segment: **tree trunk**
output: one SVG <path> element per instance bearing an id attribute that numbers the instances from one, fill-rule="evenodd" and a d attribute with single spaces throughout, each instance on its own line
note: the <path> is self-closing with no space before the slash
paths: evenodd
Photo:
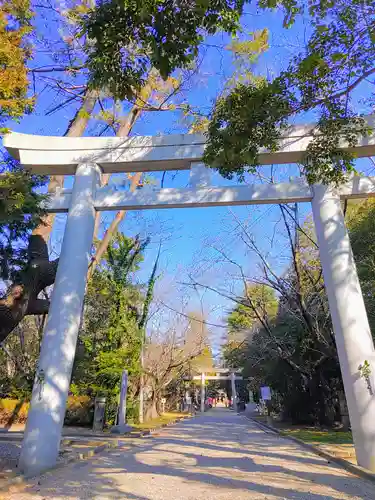
<path id="1" fill-rule="evenodd" d="M 149 405 L 147 409 L 145 418 L 146 422 L 152 419 L 158 418 L 160 416 L 159 405 L 159 399 L 160 394 L 156 391 L 154 390 L 152 394 L 151 404 Z"/>
<path id="2" fill-rule="evenodd" d="M 88 279 L 90 279 L 94 272 L 97 265 L 101 260 L 106 251 L 111 240 L 116 233 L 120 224 L 124 218 L 126 214 L 126 210 L 119 210 L 112 221 L 109 227 L 105 233 L 103 238 L 100 242 L 95 254 L 93 257 L 89 267 L 88 274 Z M 135 192 L 140 182 L 142 174 L 141 172 L 137 172 L 132 178 L 130 188 L 130 192 Z"/>
<path id="3" fill-rule="evenodd" d="M 98 92 L 93 90 L 87 90 L 83 98 L 82 106 L 79 108 L 70 122 L 66 131 L 63 137 L 78 137 L 82 136 L 85 130 L 96 103 L 98 96 Z M 33 234 L 41 236 L 47 243 L 51 233 L 54 220 L 56 214 L 47 214 L 40 225 L 33 231 Z M 64 180 L 65 176 L 60 176 L 52 175 L 49 180 L 48 189 L 48 194 L 53 194 L 59 189 L 63 188 Z"/>
<path id="4" fill-rule="evenodd" d="M 116 232 L 119 224 L 125 216 L 126 212 L 124 211 L 119 211 L 116 215 L 115 219 L 112 222 L 110 227 L 105 234 L 90 265 L 88 273 L 88 280 L 92 276 L 96 266 L 101 259 L 106 250 L 111 239 Z M 128 137 L 132 130 L 137 120 L 141 116 L 142 109 L 137 106 L 133 106 L 133 107 L 127 116 L 122 118 L 119 123 L 119 127 L 116 134 L 117 137 Z M 97 211 L 95 219 L 94 234 L 94 239 L 96 239 L 98 234 L 100 225 L 101 213 Z M 111 174 L 104 174 L 102 177 L 102 185 L 107 185 Z M 137 184 L 137 186 L 142 175 L 141 173 Z M 108 231 L 111 234 L 106 238 Z M 117 217 L 119 221 L 115 223 Z M 105 238 L 107 242 L 104 242 Z M 114 227 L 112 228 L 112 223 Z"/>
<path id="5" fill-rule="evenodd" d="M 54 283 L 58 261 L 49 262 L 48 257 L 47 243 L 50 236 L 55 215 L 49 213 L 43 221 L 33 232 L 29 246 L 32 245 L 31 241 L 38 241 L 40 245 L 44 242 L 45 246 L 43 257 L 38 259 L 30 258 L 28 269 L 23 276 L 25 281 L 14 285 L 10 288 L 5 299 L 0 300 L 0 341 L 4 340 L 20 322 L 26 314 L 47 314 L 49 305 L 48 300 L 37 299 L 38 295 L 45 287 Z M 71 121 L 64 136 L 69 137 L 80 137 L 85 130 L 98 98 L 98 91 L 87 89 L 83 98 L 82 105 Z M 106 233 L 96 252 L 88 271 L 88 277 L 92 276 L 96 266 L 107 249 L 109 243 L 116 232 L 120 223 L 125 216 L 126 211 L 119 211 Z M 134 105 L 131 112 L 121 120 L 117 136 L 128 137 L 136 121 L 142 112 L 142 107 Z M 48 187 L 48 192 L 53 193 L 58 189 L 63 187 L 64 176 L 51 176 Z M 152 94 L 152 79 L 144 86 L 142 98 L 146 102 Z M 137 173 L 132 178 L 130 191 L 135 192 L 143 173 Z M 95 229 L 94 238 L 97 234 L 100 221 L 100 214 L 98 213 L 95 223 Z M 37 277 L 39 272 L 43 275 L 49 275 L 47 280 Z M 108 183 L 109 175 L 103 178 L 104 183 Z M 44 284 L 41 289 L 38 284 Z"/>
<path id="6" fill-rule="evenodd" d="M 96 266 L 100 261 L 108 247 L 109 243 L 116 232 L 120 223 L 124 218 L 127 212 L 123 210 L 118 212 L 105 234 L 103 239 L 99 244 L 99 246 L 89 268 L 88 275 L 88 280 L 92 276 Z M 143 110 L 143 104 L 138 105 L 134 105 L 129 114 L 122 118 L 119 123 L 119 127 L 116 134 L 117 137 L 128 137 L 130 134 L 136 122 L 141 115 Z M 148 81 L 142 89 L 141 94 L 143 103 L 146 103 L 150 98 L 154 89 L 153 83 L 158 73 L 156 70 L 152 69 L 149 76 Z M 130 189 L 131 193 L 136 189 L 141 179 L 142 173 L 134 174 Z M 97 211 L 94 230 L 94 238 L 97 238 L 99 230 L 101 213 Z M 102 176 L 102 185 L 106 185 L 108 183 L 110 175 L 106 174 Z"/>
<path id="7" fill-rule="evenodd" d="M 29 239 L 28 252 L 28 265 L 26 269 L 21 275 L 19 281 L 14 283 L 9 289 L 5 298 L 0 300 L 0 342 L 4 341 L 26 315 L 32 315 L 47 314 L 50 302 L 46 299 L 38 299 L 39 292 L 54 283 L 59 259 L 49 261 L 47 244 L 52 230 L 54 214 L 48 214 L 34 231 Z M 83 99 L 82 105 L 71 121 L 64 135 L 68 137 L 76 137 L 83 134 L 95 105 L 98 95 L 97 91 L 87 90 Z M 64 176 L 51 176 L 49 181 L 48 192 L 53 193 L 63 186 Z"/>
<path id="8" fill-rule="evenodd" d="M 49 301 L 44 299 L 38 299 L 39 293 L 45 288 L 53 284 L 55 279 L 58 263 L 58 259 L 49 262 L 47 245 L 44 239 L 38 235 L 32 235 L 29 240 L 29 263 L 27 268 L 20 278 L 19 282 L 15 282 L 9 289 L 6 297 L 0 300 L 0 343 L 6 338 L 26 315 L 42 314 L 48 312 Z"/>

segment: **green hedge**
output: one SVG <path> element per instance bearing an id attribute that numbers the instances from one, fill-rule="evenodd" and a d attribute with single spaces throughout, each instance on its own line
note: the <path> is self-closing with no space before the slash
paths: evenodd
<path id="1" fill-rule="evenodd" d="M 68 399 L 64 425 L 91 426 L 93 418 L 94 406 L 94 402 L 87 396 L 69 396 Z M 0 425 L 6 425 L 11 421 L 16 424 L 21 424 L 26 422 L 29 408 L 29 402 L 10 399 L 0 399 Z"/>

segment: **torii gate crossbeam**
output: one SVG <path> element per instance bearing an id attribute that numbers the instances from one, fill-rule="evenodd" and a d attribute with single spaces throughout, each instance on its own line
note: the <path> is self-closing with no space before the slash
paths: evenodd
<path id="1" fill-rule="evenodd" d="M 323 272 L 341 368 L 358 463 L 375 472 L 375 434 L 372 429 L 375 418 L 375 357 L 374 346 L 341 206 L 341 199 L 375 196 L 375 178 L 356 177 L 338 189 L 322 185 L 307 186 L 301 182 L 269 186 L 257 185 L 228 188 L 209 187 L 209 171 L 200 163 L 204 147 L 204 137 L 192 135 L 125 138 L 72 138 L 31 136 L 12 133 L 5 137 L 4 145 L 27 168 L 36 173 L 68 175 L 76 174 L 72 192 L 61 191 L 50 202 L 50 212 L 69 211 L 49 313 L 44 332 L 39 360 L 22 448 L 19 467 L 27 475 L 36 474 L 53 466 L 57 460 L 68 392 L 82 310 L 96 210 L 105 210 L 208 206 L 263 203 L 311 202 Z M 192 188 L 185 190 L 162 189 L 157 191 L 147 190 L 134 194 L 100 188 L 100 173 L 166 170 L 191 169 Z M 260 164 L 300 162 L 311 137 L 313 125 L 293 127 L 281 142 L 279 151 L 275 153 L 261 151 Z M 358 145 L 350 149 L 344 142 L 341 149 L 354 152 L 357 157 L 375 156 L 375 133 L 367 137 L 360 137 Z M 360 366 L 367 360 L 372 372 L 366 380 L 361 376 Z M 374 117 L 369 117 L 369 126 L 374 125 Z"/>

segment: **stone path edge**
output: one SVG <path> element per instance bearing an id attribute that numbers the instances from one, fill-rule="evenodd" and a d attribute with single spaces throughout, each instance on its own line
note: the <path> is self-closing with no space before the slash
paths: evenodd
<path id="1" fill-rule="evenodd" d="M 353 464 L 342 458 L 330 454 L 318 448 L 295 437 L 284 434 L 282 431 L 265 423 L 261 423 L 254 419 L 246 415 L 244 416 L 251 421 L 261 428 L 270 430 L 279 435 L 283 438 L 294 442 L 298 444 L 304 448 L 312 452 L 321 457 L 326 459 L 330 462 L 333 462 L 341 466 L 348 471 L 362 478 L 369 480 L 375 484 L 375 474 L 362 467 L 358 465 Z"/>
<path id="2" fill-rule="evenodd" d="M 161 426 L 144 430 L 140 430 L 139 432 L 129 432 L 124 434 L 120 437 L 115 439 L 111 438 L 111 440 L 85 452 L 76 454 L 75 456 L 67 458 L 64 462 L 58 463 L 41 474 L 27 477 L 19 473 L 11 473 L 9 479 L 0 480 L 0 486 L 2 494 L 0 494 L 0 500 L 3 498 L 3 493 L 9 492 L 10 488 L 13 488 L 13 493 L 25 486 L 32 480 L 42 476 L 47 476 L 52 474 L 56 471 L 72 463 L 82 461 L 108 450 L 116 448 L 119 446 L 124 437 L 142 437 L 147 436 L 163 428 L 171 426 L 177 423 L 191 418 L 196 415 L 190 414 L 184 417 L 179 417 L 172 421 L 166 424 L 162 424 Z"/>

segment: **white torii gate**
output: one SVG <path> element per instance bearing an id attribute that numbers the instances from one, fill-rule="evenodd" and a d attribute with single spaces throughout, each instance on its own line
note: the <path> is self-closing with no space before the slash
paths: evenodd
<path id="1" fill-rule="evenodd" d="M 215 372 L 215 375 L 206 375 L 206 371 L 201 371 L 199 375 L 192 376 L 192 380 L 199 380 L 201 383 L 201 412 L 203 413 L 205 409 L 205 397 L 206 393 L 205 388 L 205 380 L 231 380 L 231 388 L 233 400 L 233 409 L 237 412 L 236 389 L 236 380 L 243 380 L 242 375 L 235 375 L 242 370 L 241 369 L 227 368 L 229 369 L 218 368 L 214 368 L 208 372 Z M 229 373 L 229 375 L 222 375 L 225 373 Z M 189 380 L 191 378 L 186 378 Z"/>
<path id="2" fill-rule="evenodd" d="M 183 208 L 226 205 L 273 204 L 295 202 L 311 202 L 321 261 L 346 395 L 358 464 L 375 472 L 375 386 L 374 382 L 375 358 L 374 346 L 341 205 L 343 199 L 375 196 L 375 177 L 354 177 L 338 189 L 320 184 L 311 186 L 299 181 L 270 185 L 243 185 L 235 187 L 209 187 L 210 171 L 200 162 L 204 149 L 205 137 L 198 135 L 173 135 L 157 137 L 110 138 L 88 138 L 46 137 L 11 133 L 5 137 L 4 144 L 12 155 L 20 160 L 25 167 L 36 173 L 66 175 L 75 174 L 73 190 L 60 190 L 51 200 L 48 208 L 49 212 L 68 212 L 67 220 L 49 313 L 44 332 L 19 465 L 20 470 L 28 475 L 36 474 L 53 466 L 57 460 L 68 392 L 83 304 L 96 210 L 132 210 L 179 207 Z M 176 170 L 191 170 L 191 187 L 187 189 L 145 189 L 132 193 L 99 186 L 101 173 Z M 260 164 L 286 164 L 300 162 L 311 137 L 312 126 L 297 126 L 290 129 L 276 153 L 260 152 Z M 375 134 L 368 137 L 361 137 L 357 146 L 350 149 L 344 142 L 341 149 L 351 151 L 358 157 L 375 156 Z M 366 359 L 370 363 L 371 373 L 366 380 L 361 376 L 360 367 Z M 370 127 L 375 125 L 375 119 L 371 116 L 368 120 Z"/>

